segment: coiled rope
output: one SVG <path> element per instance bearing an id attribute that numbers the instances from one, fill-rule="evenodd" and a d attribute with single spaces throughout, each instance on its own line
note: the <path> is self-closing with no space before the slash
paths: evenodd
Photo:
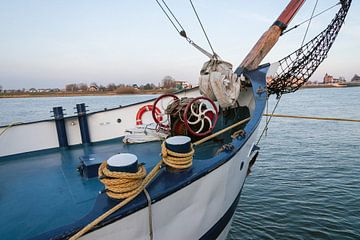
<path id="1" fill-rule="evenodd" d="M 70 238 L 70 240 L 75 240 L 79 238 L 89 231 L 99 223 L 109 216 L 117 211 L 125 205 L 130 202 L 140 194 L 145 188 L 157 175 L 157 174 L 160 170 L 163 163 L 161 159 L 158 164 L 154 167 L 144 179 L 141 183 L 140 187 L 130 196 L 126 198 L 117 205 L 112 208 L 97 218 L 82 229 Z"/>
<path id="2" fill-rule="evenodd" d="M 98 170 L 99 180 L 105 185 L 106 193 L 109 197 L 116 199 L 124 199 L 129 197 L 137 193 L 141 189 L 143 180 L 146 176 L 146 171 L 145 166 L 141 165 L 136 173 L 118 172 L 114 171 L 110 171 L 107 167 L 107 163 L 105 160 L 100 166 Z"/>
<path id="3" fill-rule="evenodd" d="M 164 164 L 175 169 L 186 169 L 192 166 L 192 162 L 194 153 L 195 151 L 192 145 L 191 147 L 191 151 L 187 153 L 178 153 L 167 149 L 164 142 L 162 145 L 162 155 Z"/>

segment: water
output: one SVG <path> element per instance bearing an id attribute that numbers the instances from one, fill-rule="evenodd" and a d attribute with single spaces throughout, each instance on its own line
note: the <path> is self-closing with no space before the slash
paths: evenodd
<path id="1" fill-rule="evenodd" d="M 261 152 L 252 173 L 245 184 L 228 239 L 360 239 L 360 123 L 317 121 L 274 118 L 271 123 L 267 136 L 262 139 L 260 144 Z M 347 118 L 360 119 L 360 88 L 344 88 L 342 89 L 309 89 L 286 95 L 282 98 L 276 113 L 284 114 Z M 49 111 L 53 106 L 64 105 L 68 113 L 74 113 L 72 107 L 77 103 L 85 102 L 92 111 L 113 107 L 151 98 L 153 95 L 129 96 L 76 97 L 56 98 L 0 99 L 0 126 L 13 122 L 26 122 L 32 120 L 46 119 L 50 116 Z M 271 99 L 269 110 L 274 104 L 276 99 Z"/>
<path id="2" fill-rule="evenodd" d="M 79 103 L 86 103 L 90 112 L 102 110 L 106 108 L 110 109 L 122 105 L 126 105 L 155 98 L 159 95 L 118 95 L 116 96 L 88 96 L 66 97 L 52 97 L 30 98 L 12 98 L 0 99 L 0 126 L 6 125 L 18 122 L 27 122 L 48 119 L 53 115 L 50 111 L 51 111 L 53 107 L 62 106 L 65 110 L 67 116 L 75 115 L 76 110 L 73 108 Z"/>
<path id="3" fill-rule="evenodd" d="M 336 122 L 273 118 L 267 136 L 261 140 L 261 152 L 252 173 L 245 184 L 228 239 L 360 239 L 360 123 Z M 277 110 L 278 114 L 287 114 L 360 119 L 360 88 L 346 88 L 342 89 L 310 89 L 283 96 Z M 274 98 L 270 104 L 274 105 Z"/>

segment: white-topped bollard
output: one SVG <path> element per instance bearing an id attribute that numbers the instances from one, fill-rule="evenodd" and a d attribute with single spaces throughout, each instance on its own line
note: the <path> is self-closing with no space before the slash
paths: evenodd
<path id="1" fill-rule="evenodd" d="M 181 153 L 187 153 L 191 151 L 191 138 L 187 136 L 172 136 L 174 137 L 170 137 L 165 140 L 165 144 L 166 148 L 174 152 Z"/>
<path id="2" fill-rule="evenodd" d="M 138 170 L 138 160 L 136 155 L 128 153 L 122 153 L 114 155 L 107 160 L 107 168 L 111 171 L 121 172 L 136 173 Z"/>
<path id="3" fill-rule="evenodd" d="M 174 172 L 184 171 L 188 169 L 192 166 L 192 160 L 194 152 L 191 142 L 191 138 L 187 136 L 175 136 L 169 138 L 165 140 L 162 147 L 162 151 L 163 161 L 169 171 L 176 171 Z"/>

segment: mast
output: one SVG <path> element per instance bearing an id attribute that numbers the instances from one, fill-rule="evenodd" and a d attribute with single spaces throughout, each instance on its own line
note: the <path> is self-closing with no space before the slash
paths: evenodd
<path id="1" fill-rule="evenodd" d="M 281 34 L 287 27 L 290 22 L 295 15 L 302 6 L 305 0 L 291 0 L 287 6 L 277 19 L 272 25 L 261 37 L 248 54 L 240 65 L 241 68 L 248 70 L 253 70 L 257 68 L 261 62 L 270 51 L 277 42 Z"/>

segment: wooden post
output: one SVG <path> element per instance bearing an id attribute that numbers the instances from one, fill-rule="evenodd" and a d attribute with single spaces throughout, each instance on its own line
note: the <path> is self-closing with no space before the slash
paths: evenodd
<path id="1" fill-rule="evenodd" d="M 306 0 L 291 0 L 285 9 L 274 23 L 261 37 L 255 45 L 248 54 L 240 65 L 240 67 L 246 70 L 253 70 L 257 68 L 265 57 L 276 43 L 278 40 L 281 34 L 285 29 L 297 12 L 301 7 Z"/>

